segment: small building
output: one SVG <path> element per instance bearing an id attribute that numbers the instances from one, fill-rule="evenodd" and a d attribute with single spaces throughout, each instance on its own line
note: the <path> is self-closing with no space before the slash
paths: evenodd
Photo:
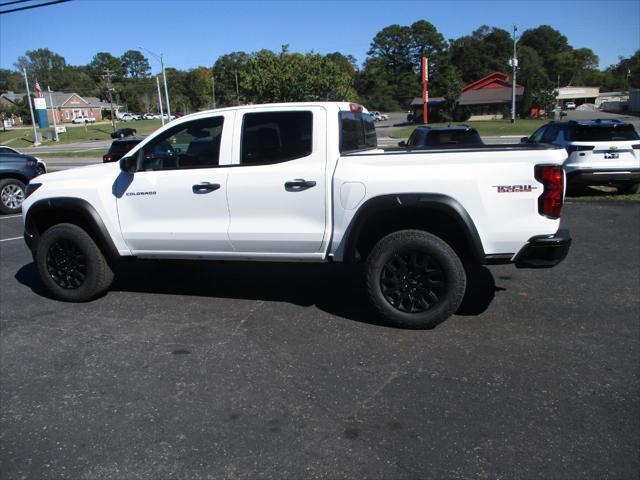
<path id="1" fill-rule="evenodd" d="M 556 101 L 557 99 L 557 105 L 564 108 L 568 102 L 574 102 L 576 106 L 588 103 L 595 105 L 597 100 L 600 95 L 599 91 L 600 87 L 574 86 L 564 86 L 566 87 L 561 87 L 556 90 L 557 94 Z"/>
<path id="2" fill-rule="evenodd" d="M 54 115 L 56 123 L 71 123 L 73 119 L 79 116 L 94 116 L 97 122 L 103 119 L 102 110 L 110 110 L 110 104 L 102 101 L 95 97 L 83 97 L 76 93 L 58 92 L 45 92 L 44 97 L 47 107 L 47 112 L 50 124 L 54 122 Z"/>
<path id="3" fill-rule="evenodd" d="M 0 94 L 0 105 L 5 106 L 14 107 L 18 107 L 17 102 L 23 98 L 13 92 L 10 91 Z M 19 115 L 11 114 L 2 119 L 4 124 L 3 127 L 8 128 L 15 126 L 19 126 L 23 125 L 22 119 Z"/>
<path id="4" fill-rule="evenodd" d="M 463 109 L 469 109 L 471 113 L 470 120 L 484 120 L 501 119 L 510 114 L 512 102 L 512 87 L 510 75 L 502 72 L 495 72 L 464 86 L 458 102 L 458 110 L 461 117 Z M 440 97 L 429 98 L 428 105 L 430 118 L 437 122 L 439 117 L 439 110 L 445 103 L 444 98 Z M 411 108 L 418 119 L 422 117 L 422 98 L 415 98 L 411 104 Z M 518 111 L 524 88 L 516 83 L 516 111 Z"/>

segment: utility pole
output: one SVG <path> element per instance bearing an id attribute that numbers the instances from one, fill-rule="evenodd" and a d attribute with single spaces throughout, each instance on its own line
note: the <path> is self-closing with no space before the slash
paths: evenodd
<path id="1" fill-rule="evenodd" d="M 515 123 L 516 109 L 516 72 L 518 63 L 517 59 L 516 46 L 516 34 L 517 28 L 514 24 L 513 29 L 513 56 L 511 60 L 512 72 L 512 100 L 511 119 L 511 123 Z"/>
<path id="2" fill-rule="evenodd" d="M 111 82 L 111 78 L 114 74 L 110 70 L 109 68 L 105 68 L 103 78 L 107 78 L 107 89 L 109 97 L 111 113 L 112 130 L 115 131 L 116 127 L 114 111 L 112 94 L 113 88 Z"/>
<path id="3" fill-rule="evenodd" d="M 215 91 L 215 76 L 212 76 L 212 98 L 213 102 L 212 104 L 214 109 L 216 108 Z"/>
<path id="4" fill-rule="evenodd" d="M 159 78 L 160 77 L 156 76 L 156 80 L 158 93 L 158 97 L 160 113 L 161 120 L 163 127 L 164 125 L 164 119 L 162 101 Z"/>
<path id="5" fill-rule="evenodd" d="M 34 142 L 34 146 L 39 146 L 40 144 L 36 127 L 33 109 L 32 100 L 30 96 L 30 92 L 29 87 L 27 74 L 25 68 L 23 68 L 23 72 L 25 81 L 27 96 L 27 100 L 29 104 L 31 118 L 32 122 L 33 130 Z"/>

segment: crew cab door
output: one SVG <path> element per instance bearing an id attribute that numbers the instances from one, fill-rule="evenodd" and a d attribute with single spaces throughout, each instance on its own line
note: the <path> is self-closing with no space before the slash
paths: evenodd
<path id="1" fill-rule="evenodd" d="M 143 255 L 191 256 L 216 252 L 227 252 L 232 249 L 228 237 L 229 216 L 226 193 L 233 125 L 233 112 L 181 123 L 158 135 L 137 152 L 137 170 L 134 174 L 122 172 L 116 190 L 118 212 L 121 230 L 125 241 L 134 254 Z"/>
<path id="2" fill-rule="evenodd" d="M 229 171 L 227 192 L 230 212 L 229 236 L 235 252 L 274 254 L 312 254 L 320 251 L 324 239 L 327 213 L 326 200 L 326 111 L 320 107 L 293 107 L 286 109 L 267 109 L 256 112 L 238 112 L 236 119 L 234 162 L 237 166 Z"/>

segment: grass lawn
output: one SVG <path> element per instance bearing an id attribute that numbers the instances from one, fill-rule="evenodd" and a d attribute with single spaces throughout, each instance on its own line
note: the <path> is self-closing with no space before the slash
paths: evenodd
<path id="1" fill-rule="evenodd" d="M 47 139 L 47 129 L 38 129 L 43 137 L 42 145 L 51 145 L 73 143 L 96 140 L 107 140 L 111 139 L 110 135 L 112 128 L 110 123 L 97 123 L 99 124 L 77 125 L 66 125 L 68 132 L 59 134 L 59 142 L 54 142 Z M 5 132 L 0 132 L 0 145 L 5 145 L 16 148 L 33 147 L 33 132 L 32 128 L 21 128 L 19 129 L 12 129 Z M 145 135 L 150 133 L 157 129 L 161 126 L 161 120 L 139 120 L 141 121 L 123 122 L 116 122 L 116 128 L 130 127 L 136 129 L 139 135 Z"/>
<path id="2" fill-rule="evenodd" d="M 467 124 L 475 128 L 481 136 L 508 136 L 512 135 L 519 136 L 528 136 L 548 120 L 537 120 L 523 119 L 517 121 L 513 124 L 508 120 L 492 120 L 459 122 L 451 122 L 450 125 Z M 418 125 L 397 129 L 390 132 L 390 137 L 402 139 L 408 138 L 411 133 Z M 434 123 L 429 126 L 446 126 L 450 123 Z"/>

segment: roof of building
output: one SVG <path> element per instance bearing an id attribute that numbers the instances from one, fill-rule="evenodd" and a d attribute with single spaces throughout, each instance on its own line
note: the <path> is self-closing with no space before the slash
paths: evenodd
<path id="1" fill-rule="evenodd" d="M 501 72 L 494 72 L 480 79 L 466 85 L 462 89 L 463 93 L 474 90 L 486 89 L 503 88 L 507 87 L 511 88 L 512 83 L 511 78 L 507 73 Z M 515 87 L 518 87 L 517 83 Z"/>
<path id="2" fill-rule="evenodd" d="M 473 105 L 486 104 L 507 103 L 512 100 L 512 87 L 500 87 L 498 88 L 490 88 L 475 90 L 471 90 L 463 92 L 459 100 L 459 105 Z M 516 86 L 516 99 L 522 96 L 524 89 L 522 86 Z"/>

